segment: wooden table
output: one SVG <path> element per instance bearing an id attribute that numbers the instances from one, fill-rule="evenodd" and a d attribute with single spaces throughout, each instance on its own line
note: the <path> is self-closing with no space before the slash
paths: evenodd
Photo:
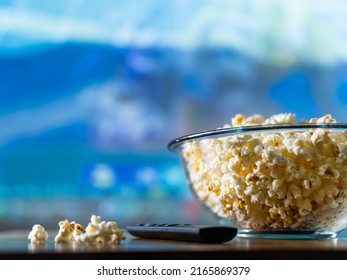
<path id="1" fill-rule="evenodd" d="M 347 238 L 341 238 L 326 240 L 279 240 L 257 239 L 248 239 L 237 237 L 229 242 L 221 244 L 205 244 L 184 242 L 144 239 L 136 238 L 128 235 L 127 240 L 118 245 L 109 246 L 103 245 L 88 246 L 72 243 L 68 245 L 54 244 L 54 232 L 44 245 L 39 246 L 31 244 L 27 238 L 28 232 L 20 231 L 4 231 L 0 233 L 0 259 L 101 259 L 208 259 L 234 259 L 245 260 L 278 259 L 284 260 L 291 259 L 320 259 L 324 260 L 339 259 L 347 259 Z"/>

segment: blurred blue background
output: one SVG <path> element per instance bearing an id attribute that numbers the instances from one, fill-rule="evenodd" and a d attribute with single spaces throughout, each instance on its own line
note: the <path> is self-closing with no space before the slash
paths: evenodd
<path id="1" fill-rule="evenodd" d="M 299 121 L 331 113 L 339 122 L 347 122 L 347 26 L 345 22 L 347 3 L 342 1 L 280 1 L 192 0 L 188 1 L 132 0 L 64 0 L 56 1 L 34 0 L 0 0 L 0 228 L 5 229 L 31 226 L 36 222 L 55 229 L 59 220 L 67 218 L 86 224 L 92 214 L 101 215 L 103 219 L 117 220 L 121 226 L 133 222 L 162 221 L 207 222 L 215 220 L 199 206 L 189 192 L 178 157 L 168 152 L 167 145 L 170 140 L 185 134 L 218 127 L 230 122 L 230 118 L 237 113 L 270 115 L 285 112 L 295 113 Z"/>

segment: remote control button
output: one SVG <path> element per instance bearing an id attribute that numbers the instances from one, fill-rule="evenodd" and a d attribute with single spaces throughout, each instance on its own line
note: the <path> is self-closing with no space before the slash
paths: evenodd
<path id="1" fill-rule="evenodd" d="M 167 227 L 177 226 L 180 225 L 175 223 L 172 223 L 164 225 Z"/>
<path id="2" fill-rule="evenodd" d="M 139 223 L 141 224 L 137 224 L 137 226 L 145 226 L 143 227 L 152 226 L 160 226 L 157 224 L 143 223 Z"/>

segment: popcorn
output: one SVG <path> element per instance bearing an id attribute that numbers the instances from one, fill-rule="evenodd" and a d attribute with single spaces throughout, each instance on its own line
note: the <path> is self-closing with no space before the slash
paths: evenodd
<path id="1" fill-rule="evenodd" d="M 69 222 L 68 220 L 64 220 L 59 222 L 59 226 L 60 228 L 58 233 L 55 237 L 55 242 L 58 243 L 68 243 L 72 241 L 73 237 L 74 228 L 74 224 Z"/>
<path id="2" fill-rule="evenodd" d="M 346 206 L 347 174 L 347 132 L 334 132 L 328 129 L 315 128 L 305 132 L 293 132 L 280 131 L 276 133 L 240 134 L 213 139 L 195 140 L 183 143 L 182 156 L 185 161 L 190 183 L 200 200 L 219 216 L 233 222 L 241 228 L 258 229 L 318 229 L 322 228 L 329 230 L 328 226 L 334 227 L 333 223 L 327 224 L 325 217 L 333 211 L 335 219 L 342 219 L 343 210 Z M 295 114 L 278 114 L 266 119 L 261 115 L 256 115 L 246 118 L 243 114 L 238 114 L 230 120 L 232 127 L 255 125 L 282 124 L 296 124 Z M 315 118 L 303 123 L 320 124 L 329 124 L 337 121 L 329 114 L 319 118 Z"/>
<path id="3" fill-rule="evenodd" d="M 48 236 L 48 234 L 44 228 L 44 227 L 39 224 L 37 224 L 33 226 L 31 231 L 28 235 L 28 239 L 30 239 L 31 243 L 34 244 L 39 244 L 43 243 L 47 240 Z"/>
<path id="4" fill-rule="evenodd" d="M 77 223 L 73 222 L 70 224 L 72 224 L 74 228 L 73 235 L 72 233 L 73 240 L 77 240 L 80 236 L 86 232 L 86 231 L 83 226 Z"/>
<path id="5" fill-rule="evenodd" d="M 85 232 L 79 235 L 76 239 L 77 243 L 82 243 L 95 244 L 99 243 L 106 244 L 119 244 L 121 241 L 126 239 L 125 232 L 123 229 L 119 229 L 116 222 L 112 221 L 101 221 L 100 216 L 92 215 L 90 222 L 86 228 Z"/>
<path id="6" fill-rule="evenodd" d="M 296 120 L 295 116 L 294 114 L 286 113 L 282 113 L 280 114 L 274 115 L 264 121 L 264 124 L 295 124 Z"/>
<path id="7" fill-rule="evenodd" d="M 118 228 L 116 221 L 102 221 L 100 216 L 92 215 L 89 223 L 86 229 L 81 225 L 75 222 L 70 222 L 66 219 L 59 222 L 59 229 L 58 233 L 54 238 L 55 243 L 69 244 L 72 242 L 79 244 L 96 244 L 100 243 L 105 244 L 118 244 L 122 241 L 126 239 L 125 230 Z M 48 234 L 41 225 L 34 225 L 31 231 L 28 236 L 28 239 L 31 239 L 31 243 L 37 243 L 44 242 L 48 238 Z"/>

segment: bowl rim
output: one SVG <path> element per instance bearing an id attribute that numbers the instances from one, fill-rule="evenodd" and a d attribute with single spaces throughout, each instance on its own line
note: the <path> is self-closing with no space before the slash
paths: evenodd
<path id="1" fill-rule="evenodd" d="M 320 128 L 336 130 L 347 130 L 347 123 L 299 123 L 295 124 L 282 124 L 260 125 L 252 125 L 232 127 L 209 130 L 188 134 L 174 139 L 168 143 L 167 147 L 171 152 L 175 152 L 183 143 L 195 140 L 200 140 L 208 138 L 216 138 L 226 136 L 234 135 L 240 133 L 245 134 L 260 133 L 275 130 L 279 133 L 291 130 L 294 130 L 298 132 L 303 132 L 309 129 L 318 129 Z"/>

